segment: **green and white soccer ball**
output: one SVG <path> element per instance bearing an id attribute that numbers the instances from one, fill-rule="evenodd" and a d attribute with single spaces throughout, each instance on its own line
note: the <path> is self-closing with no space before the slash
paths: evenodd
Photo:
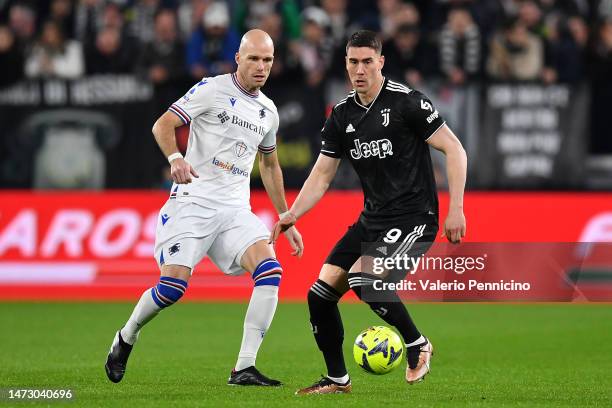
<path id="1" fill-rule="evenodd" d="M 404 347 L 403 342 L 397 333 L 385 326 L 374 326 L 368 328 L 360 333 L 357 337 L 354 344 L 353 351 L 355 362 L 367 372 L 379 375 L 388 373 L 400 365 L 404 354 Z"/>

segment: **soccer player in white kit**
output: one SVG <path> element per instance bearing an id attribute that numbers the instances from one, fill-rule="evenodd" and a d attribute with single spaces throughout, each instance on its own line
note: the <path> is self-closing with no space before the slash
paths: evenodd
<path id="1" fill-rule="evenodd" d="M 141 328 L 162 310 L 179 300 L 185 292 L 194 266 L 206 255 L 227 275 L 240 275 L 246 270 L 252 275 L 254 287 L 245 318 L 242 343 L 237 362 L 227 383 L 231 385 L 277 386 L 282 384 L 263 375 L 255 367 L 256 355 L 275 313 L 282 270 L 268 241 L 269 231 L 251 211 L 249 201 L 249 178 L 258 150 L 261 177 L 271 201 L 280 215 L 287 211 L 282 175 L 276 152 L 276 134 L 279 124 L 278 112 L 273 102 L 258 90 L 265 84 L 273 62 L 274 45 L 268 34 L 260 30 L 251 30 L 244 35 L 235 58 L 238 67 L 235 73 L 202 79 L 157 120 L 153 128 L 155 139 L 171 164 L 171 172 L 174 182 L 169 199 L 161 209 L 156 232 L 155 255 L 161 271 L 160 283 L 144 292 L 127 322 L 115 335 L 105 367 L 108 378 L 117 383 L 124 377 L 127 360 Z M 185 158 L 178 152 L 174 128 L 190 123 L 189 143 Z M 294 228 L 287 231 L 286 236 L 294 250 L 293 255 L 301 256 L 304 247 L 299 232 Z"/>

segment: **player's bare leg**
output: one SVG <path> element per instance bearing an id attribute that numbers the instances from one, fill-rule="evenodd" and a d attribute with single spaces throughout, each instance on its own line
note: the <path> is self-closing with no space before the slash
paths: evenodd
<path id="1" fill-rule="evenodd" d="M 346 270 L 334 265 L 324 264 L 317 280 L 311 288 L 308 294 L 308 300 L 312 329 L 319 348 L 322 352 L 327 366 L 328 374 L 312 385 L 297 391 L 297 395 L 310 394 L 350 393 L 352 386 L 345 366 L 342 348 L 344 334 L 340 315 L 337 304 L 341 296 L 345 294 L 349 289 Z"/>
<path id="2" fill-rule="evenodd" d="M 282 269 L 276 258 L 272 247 L 266 239 L 255 243 L 248 248 L 240 260 L 243 268 L 251 273 L 254 281 L 254 286 L 249 305 L 245 316 L 243 336 L 241 347 L 236 365 L 232 372 L 228 381 L 228 385 L 280 386 L 281 382 L 267 377 L 260 373 L 255 367 L 256 356 L 264 337 L 273 319 L 278 301 L 278 291 L 282 273 Z"/>
<path id="3" fill-rule="evenodd" d="M 130 317 L 122 329 L 115 334 L 105 365 L 105 370 L 109 380 L 116 383 L 122 380 L 125 373 L 128 359 L 141 328 L 156 316 L 163 309 L 173 304 L 181 298 L 186 290 L 191 271 L 188 267 L 177 265 L 162 265 L 160 281 L 157 285 L 145 291 L 136 305 Z"/>

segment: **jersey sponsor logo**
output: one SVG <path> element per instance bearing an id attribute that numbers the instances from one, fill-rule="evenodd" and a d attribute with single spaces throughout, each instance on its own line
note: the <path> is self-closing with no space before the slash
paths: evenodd
<path id="1" fill-rule="evenodd" d="M 232 106 L 232 108 L 235 104 L 237 100 L 235 97 L 230 97 L 229 99 Z"/>
<path id="2" fill-rule="evenodd" d="M 233 175 L 237 175 L 242 176 L 248 178 L 249 176 L 249 172 L 240 168 L 236 166 L 232 163 L 226 162 L 219 160 L 215 157 L 213 157 L 212 162 L 212 164 L 222 169 L 227 171 Z"/>
<path id="3" fill-rule="evenodd" d="M 230 119 L 230 118 L 226 111 L 224 111 L 217 115 L 219 119 L 220 119 L 222 124 L 226 122 L 226 121 Z"/>
<path id="4" fill-rule="evenodd" d="M 355 130 L 352 124 L 348 123 L 350 124 L 346 127 L 345 133 L 348 133 L 355 132 Z"/>
<path id="5" fill-rule="evenodd" d="M 428 110 L 432 112 L 434 111 L 433 107 L 431 103 L 422 99 L 421 99 L 420 103 L 421 107 L 421 109 L 426 110 Z"/>
<path id="6" fill-rule="evenodd" d="M 388 108 L 384 108 L 386 109 L 381 110 L 381 114 L 383 118 L 382 126 L 387 127 L 389 124 L 390 109 Z"/>
<path id="7" fill-rule="evenodd" d="M 370 142 L 360 142 L 358 138 L 354 140 L 355 148 L 350 150 L 351 157 L 356 160 L 362 158 L 368 158 L 372 156 L 378 157 L 382 159 L 393 154 L 392 148 L 392 144 L 390 140 L 386 139 L 375 140 Z"/>
<path id="8" fill-rule="evenodd" d="M 264 127 L 260 125 L 256 125 L 247 121 L 247 120 L 242 119 L 235 115 L 232 115 L 231 122 L 231 124 L 237 125 L 244 128 L 256 133 L 262 136 L 264 136 L 266 132 L 265 131 Z"/>
<path id="9" fill-rule="evenodd" d="M 426 118 L 427 123 L 430 124 L 436 119 L 439 117 L 439 114 L 437 110 L 436 110 Z"/>
<path id="10" fill-rule="evenodd" d="M 166 214 L 163 214 L 162 213 L 161 218 L 162 225 L 166 225 L 165 224 L 169 219 L 171 217 Z"/>
<path id="11" fill-rule="evenodd" d="M 237 157 L 241 157 L 245 154 L 247 150 L 247 146 L 244 142 L 240 141 L 235 144 L 234 149 L 235 153 Z"/>

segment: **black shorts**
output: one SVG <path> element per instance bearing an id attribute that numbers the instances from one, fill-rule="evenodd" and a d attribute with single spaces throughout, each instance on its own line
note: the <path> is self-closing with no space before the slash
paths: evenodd
<path id="1" fill-rule="evenodd" d="M 366 228 L 361 218 L 349 228 L 343 237 L 339 240 L 326 259 L 325 263 L 337 266 L 348 271 L 359 258 L 364 255 L 377 256 L 389 256 L 406 255 L 410 257 L 417 257 L 424 254 L 431 246 L 435 239 L 438 231 L 438 224 L 437 215 L 423 214 L 417 214 L 412 217 L 379 225 L 379 226 Z"/>

